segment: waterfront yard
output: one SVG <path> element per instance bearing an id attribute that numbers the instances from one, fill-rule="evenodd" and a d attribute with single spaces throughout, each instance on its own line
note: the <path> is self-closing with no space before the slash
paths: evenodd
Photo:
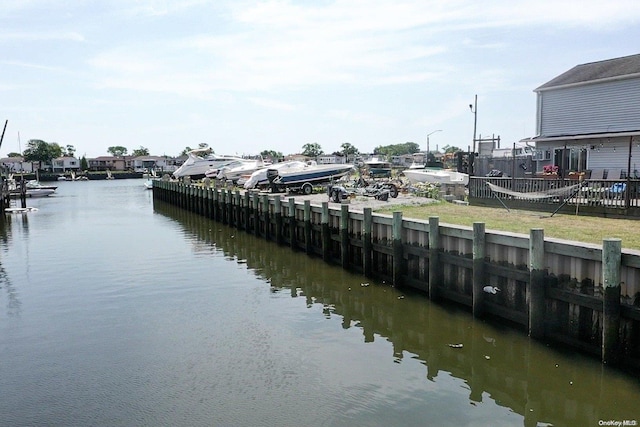
<path id="1" fill-rule="evenodd" d="M 461 205 L 445 202 L 435 202 L 416 205 L 403 205 L 385 206 L 374 208 L 375 212 L 390 214 L 395 211 L 402 211 L 405 218 L 427 219 L 431 216 L 438 216 L 441 223 L 445 223 L 470 226 L 475 222 L 484 222 L 487 230 L 497 230 L 528 234 L 531 228 L 544 228 L 545 237 L 550 237 L 597 244 L 601 244 L 604 238 L 622 238 L 622 248 L 640 250 L 640 229 L 638 220 L 628 219 L 618 219 L 571 215 L 558 213 L 551 217 L 549 212 L 539 212 L 497 208 Z"/>

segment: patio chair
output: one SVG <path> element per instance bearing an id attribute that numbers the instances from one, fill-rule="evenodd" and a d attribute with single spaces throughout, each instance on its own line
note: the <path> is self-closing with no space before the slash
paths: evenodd
<path id="1" fill-rule="evenodd" d="M 600 180 L 604 179 L 604 174 L 606 170 L 602 168 L 597 168 L 599 169 L 593 169 L 588 179 L 593 180 Z"/>

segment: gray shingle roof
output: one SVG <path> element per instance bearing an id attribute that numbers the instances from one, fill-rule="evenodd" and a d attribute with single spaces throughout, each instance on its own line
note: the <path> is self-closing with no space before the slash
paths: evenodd
<path id="1" fill-rule="evenodd" d="M 578 65 L 537 88 L 535 91 L 571 84 L 584 83 L 604 79 L 640 73 L 640 54 L 637 54 L 628 56 L 584 64 Z"/>

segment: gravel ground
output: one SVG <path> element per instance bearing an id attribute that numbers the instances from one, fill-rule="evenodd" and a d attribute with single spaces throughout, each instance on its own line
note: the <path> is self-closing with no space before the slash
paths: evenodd
<path id="1" fill-rule="evenodd" d="M 374 209 L 395 205 L 419 205 L 435 201 L 433 199 L 400 193 L 397 198 L 390 198 L 386 201 L 377 200 L 373 197 L 357 196 L 348 198 L 348 202 L 352 209 L 357 210 L 361 210 L 366 207 Z M 340 206 L 342 203 L 335 203 L 329 200 L 329 196 L 325 193 L 306 195 L 294 194 L 282 194 L 283 202 L 294 196 L 296 202 L 307 200 L 311 200 L 311 204 L 319 205 L 323 202 L 329 202 L 330 207 Z"/>

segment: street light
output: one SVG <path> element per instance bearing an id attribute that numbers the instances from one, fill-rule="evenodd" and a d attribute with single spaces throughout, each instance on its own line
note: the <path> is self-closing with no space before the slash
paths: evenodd
<path id="1" fill-rule="evenodd" d="M 469 164 L 469 175 L 474 175 L 474 162 L 476 147 L 476 140 L 477 118 L 477 93 L 474 100 L 474 104 L 469 104 L 470 109 L 474 116 L 474 123 L 473 146 L 473 150 L 470 155 Z"/>
<path id="2" fill-rule="evenodd" d="M 437 132 L 441 132 L 443 130 L 436 130 L 432 132 L 431 131 L 428 135 L 427 133 L 427 155 L 430 151 L 430 147 L 429 140 L 430 135 L 431 135 Z"/>

